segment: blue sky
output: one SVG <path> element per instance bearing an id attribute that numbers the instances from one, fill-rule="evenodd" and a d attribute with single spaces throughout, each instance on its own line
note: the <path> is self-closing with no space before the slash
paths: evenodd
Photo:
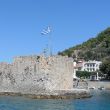
<path id="1" fill-rule="evenodd" d="M 92 37 L 94 37 L 100 32 L 110 26 L 110 0 L 0 0 L 0 61 L 8 61 L 10 62 L 14 56 L 25 55 L 41 54 L 43 50 L 48 42 L 48 35 L 46 36 L 42 36 L 41 33 L 42 30 L 49 25 L 52 27 L 52 31 L 51 35 L 52 37 L 53 53 L 55 54 L 59 51 L 61 51 L 68 48 L 81 43 Z"/>

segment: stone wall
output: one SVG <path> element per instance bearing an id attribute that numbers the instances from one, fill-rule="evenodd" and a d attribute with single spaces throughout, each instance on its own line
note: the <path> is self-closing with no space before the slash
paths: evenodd
<path id="1" fill-rule="evenodd" d="M 11 64 L 4 63 L 0 63 L 0 92 L 17 92 L 26 93 L 39 94 L 43 93 L 47 91 L 63 90 L 63 89 L 65 90 L 72 89 L 73 87 L 73 78 L 72 80 L 73 72 L 73 59 L 71 58 L 59 56 L 46 57 L 42 56 L 21 56 L 19 57 L 15 57 L 13 63 Z"/>

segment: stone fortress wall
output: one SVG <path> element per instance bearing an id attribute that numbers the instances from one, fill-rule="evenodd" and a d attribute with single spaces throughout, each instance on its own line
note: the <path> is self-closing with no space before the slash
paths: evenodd
<path id="1" fill-rule="evenodd" d="M 46 91 L 65 90 L 72 89 L 73 87 L 73 77 L 72 79 L 73 73 L 73 59 L 71 58 L 59 56 L 43 57 L 45 56 L 21 56 L 19 57 L 15 57 L 13 63 L 9 64 L 5 63 L 0 63 L 0 92 L 16 92 L 34 94 L 38 94 L 45 93 Z"/>

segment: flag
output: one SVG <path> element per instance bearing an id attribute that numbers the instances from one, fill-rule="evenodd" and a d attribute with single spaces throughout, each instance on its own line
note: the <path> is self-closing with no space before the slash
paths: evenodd
<path id="1" fill-rule="evenodd" d="M 51 29 L 49 25 L 46 29 L 42 29 L 44 30 L 40 33 L 43 35 L 49 34 L 51 31 Z"/>

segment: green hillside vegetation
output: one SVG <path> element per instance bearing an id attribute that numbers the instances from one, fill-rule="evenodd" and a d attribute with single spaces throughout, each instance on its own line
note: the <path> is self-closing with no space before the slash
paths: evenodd
<path id="1" fill-rule="evenodd" d="M 106 58 L 100 66 L 100 71 L 104 74 L 106 75 L 106 79 L 109 79 L 110 81 L 110 57 Z"/>
<path id="2" fill-rule="evenodd" d="M 77 58 L 75 57 L 80 58 L 82 58 L 87 61 L 90 60 L 97 60 L 104 61 L 105 59 L 110 57 L 110 28 L 108 28 L 102 32 L 98 34 L 96 38 L 92 38 L 87 41 L 82 43 L 83 44 L 77 45 L 75 46 L 65 50 L 62 52 L 57 53 L 60 55 L 66 56 L 64 55 L 66 55 L 70 57 Z"/>

